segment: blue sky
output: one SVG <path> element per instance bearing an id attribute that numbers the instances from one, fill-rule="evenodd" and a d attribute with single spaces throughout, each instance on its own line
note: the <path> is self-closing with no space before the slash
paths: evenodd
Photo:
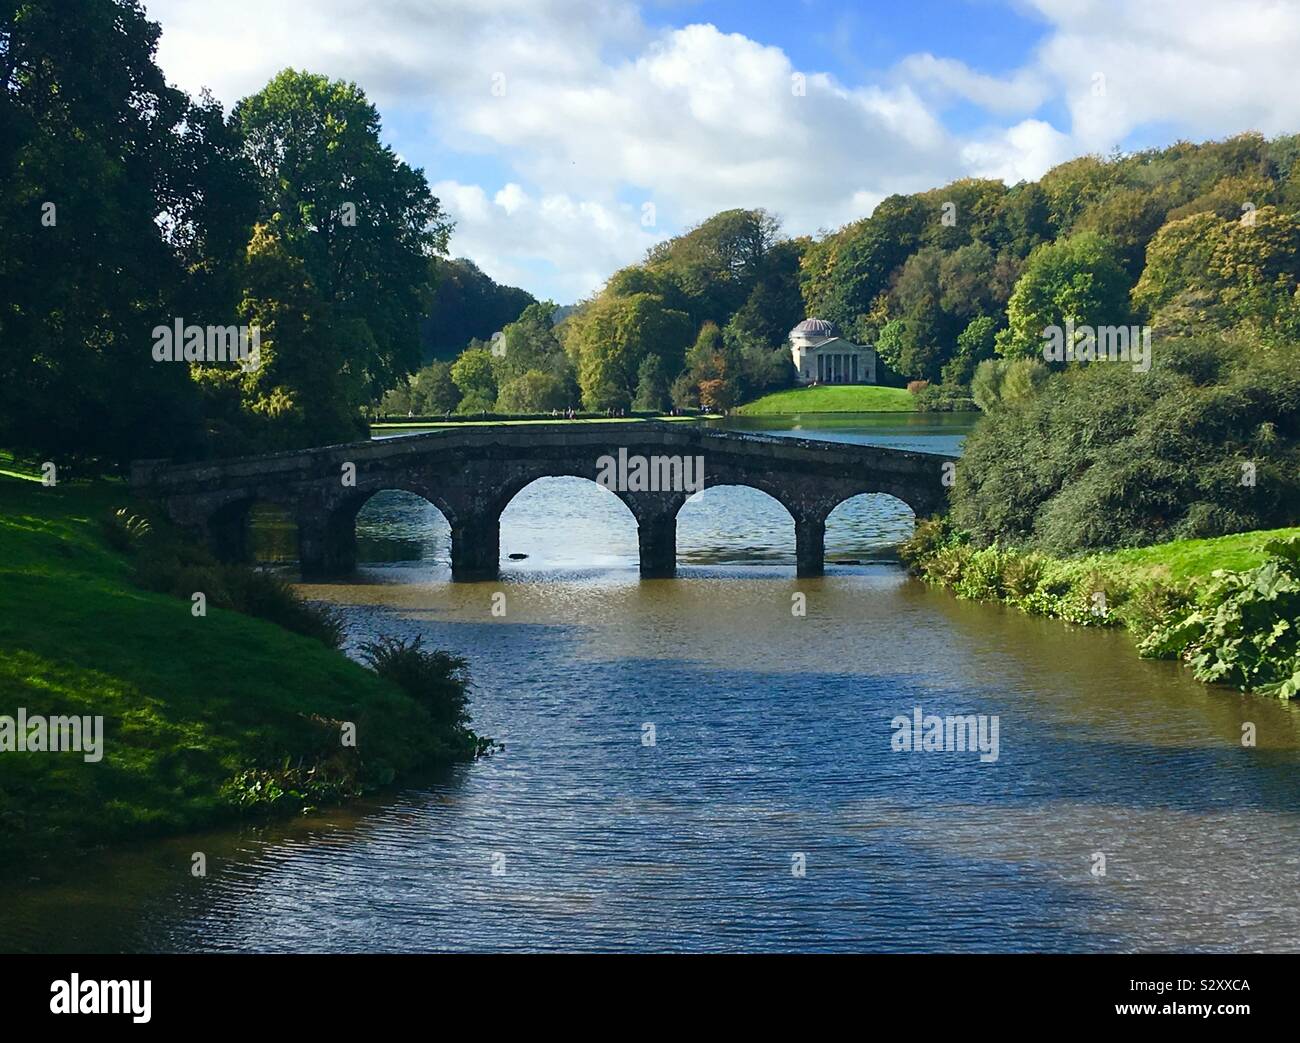
<path id="1" fill-rule="evenodd" d="M 1300 131 L 1300 93 L 1294 90 L 1293 62 L 1300 51 L 1300 0 L 922 0 L 852 3 L 813 0 L 634 3 L 630 0 L 302 0 L 144 0 L 164 29 L 158 58 L 170 80 L 193 92 L 206 85 L 229 106 L 286 65 L 358 82 L 381 109 L 387 142 L 425 173 L 457 225 L 450 248 L 500 279 L 565 304 L 593 293 L 617 267 L 639 260 L 648 246 L 730 206 L 763 207 L 779 215 L 790 234 L 812 234 L 863 217 L 890 192 L 930 189 L 962 176 L 1030 179 L 1074 155 L 1220 137 L 1254 128 L 1270 135 Z"/>
<path id="2" fill-rule="evenodd" d="M 1023 63 L 1024 57 L 1047 33 L 1049 25 L 1030 10 L 990 0 L 905 0 L 901 2 L 869 4 L 800 0 L 767 4 L 731 0 L 727 2 L 650 4 L 642 9 L 648 23 L 670 29 L 687 21 L 711 23 L 725 33 L 741 33 L 763 44 L 781 47 L 801 68 L 818 68 L 835 74 L 849 84 L 886 75 L 902 56 L 927 51 L 960 59 L 986 73 L 1010 72 Z"/>

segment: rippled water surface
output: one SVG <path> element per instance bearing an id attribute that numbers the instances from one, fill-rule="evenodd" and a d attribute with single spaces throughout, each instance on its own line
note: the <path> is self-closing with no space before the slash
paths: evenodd
<path id="1" fill-rule="evenodd" d="M 816 581 L 793 577 L 793 526 L 779 505 L 748 489 L 712 488 L 682 509 L 677 580 L 640 581 L 633 521 L 618 499 L 579 479 L 547 479 L 523 490 L 502 520 L 503 569 L 497 584 L 450 584 L 446 525 L 431 506 L 402 494 L 379 494 L 361 515 L 363 569 L 353 582 L 303 588 L 346 609 L 352 643 L 380 634 L 423 635 L 427 644 L 464 653 L 474 663 L 476 727 L 506 743 L 504 752 L 376 801 L 300 821 L 150 844 L 94 863 L 72 883 L 27 888 L 0 922 L 4 948 L 239 950 L 1008 950 L 1295 949 L 1300 946 L 1300 716 L 1281 703 L 1201 687 L 1171 664 L 1138 661 L 1123 634 L 1081 630 L 955 599 L 906 579 L 890 549 L 912 527 L 911 513 L 888 497 L 861 497 L 840 507 L 828 525 L 828 557 L 841 562 Z M 923 713 L 998 715 L 998 760 L 982 764 L 977 753 L 891 751 L 892 719 Z M 920 440 L 905 447 L 953 452 L 961 432 L 862 422 L 834 427 L 832 437 Z M 208 879 L 189 877 L 191 851 L 208 852 Z M 1258 748 L 1239 745 L 1245 721 L 1257 725 Z M 491 614 L 495 593 L 505 594 L 505 617 Z"/>

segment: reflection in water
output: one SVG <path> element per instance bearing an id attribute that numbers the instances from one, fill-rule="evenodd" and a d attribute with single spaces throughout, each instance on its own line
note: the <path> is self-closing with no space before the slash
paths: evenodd
<path id="1" fill-rule="evenodd" d="M 450 527 L 441 512 L 427 501 L 412 493 L 392 490 L 377 493 L 369 499 L 358 514 L 356 531 L 358 561 L 369 563 L 450 562 Z"/>
<path id="2" fill-rule="evenodd" d="M 543 568 L 636 568 L 638 564 L 637 528 L 630 511 L 617 496 L 584 478 L 541 478 L 520 491 L 501 515 L 502 571 L 507 574 Z M 782 504 L 761 491 L 744 487 L 722 486 L 707 488 L 689 499 L 678 516 L 678 561 L 685 565 L 794 563 L 794 522 Z M 357 561 L 373 565 L 447 565 L 450 561 L 450 527 L 439 510 L 415 494 L 391 489 L 373 495 L 357 515 Z M 874 494 L 855 497 L 838 506 L 827 521 L 826 560 L 860 562 L 892 557 L 892 548 L 913 530 L 912 510 L 891 496 Z M 255 555 L 258 561 L 280 563 L 294 560 L 294 533 L 291 526 L 254 528 Z"/>
<path id="3" fill-rule="evenodd" d="M 891 448 L 959 456 L 966 435 L 973 428 L 975 413 L 844 413 L 839 414 L 802 414 L 768 417 L 731 417 L 707 422 L 707 426 L 728 430 L 749 431 L 773 435 L 877 445 Z"/>
<path id="4" fill-rule="evenodd" d="M 377 802 L 307 820 L 146 846 L 101 862 L 74 883 L 29 889 L 0 922 L 0 948 L 291 950 L 1176 950 L 1297 949 L 1300 915 L 1294 887 L 1300 843 L 1300 716 L 1285 704 L 1202 687 L 1172 664 L 1137 661 L 1127 638 L 959 601 L 907 579 L 896 565 L 836 566 L 824 579 L 795 579 L 790 521 L 781 508 L 740 489 L 713 489 L 683 510 L 679 533 L 680 579 L 639 581 L 634 523 L 621 503 L 591 483 L 556 478 L 525 488 L 503 515 L 502 552 L 528 553 L 491 584 L 449 583 L 445 521 L 422 501 L 396 493 L 375 496 L 359 521 L 367 565 L 354 581 L 303 589 L 346 610 L 351 646 L 379 634 L 424 635 L 426 644 L 466 654 L 474 664 L 476 726 L 506 743 L 505 752 Z M 920 706 L 927 714 L 998 714 L 1001 757 L 991 765 L 965 753 L 893 753 L 891 720 Z M 851 501 L 831 529 L 832 556 L 879 558 L 912 522 L 905 507 L 882 496 Z M 209 852 L 209 879 L 189 878 L 191 851 Z M 1243 721 L 1257 725 L 1259 748 L 1239 745 Z M 490 612 L 495 591 L 506 593 L 506 617 Z M 1095 853 L 1106 854 L 1106 875 L 1092 875 Z M 791 613 L 797 593 L 806 596 L 807 615 Z M 806 876 L 791 873 L 793 856 L 806 859 Z"/>
<path id="5" fill-rule="evenodd" d="M 257 502 L 249 509 L 249 521 L 252 559 L 259 563 L 271 565 L 282 565 L 296 562 L 298 554 L 296 521 L 288 511 L 280 505 L 264 502 Z"/>
<path id="6" fill-rule="evenodd" d="M 735 564 L 776 562 L 791 564 L 795 561 L 795 539 L 793 518 L 778 500 L 759 490 L 738 486 L 716 486 L 706 488 L 687 499 L 678 516 L 678 561 L 693 564 L 730 563 Z"/>

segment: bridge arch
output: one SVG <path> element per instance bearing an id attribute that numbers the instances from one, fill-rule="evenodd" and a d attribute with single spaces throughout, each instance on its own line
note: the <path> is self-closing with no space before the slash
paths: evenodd
<path id="1" fill-rule="evenodd" d="M 595 481 L 590 475 L 572 474 L 548 474 L 533 478 L 515 490 L 498 516 L 501 533 L 501 549 L 504 554 L 527 552 L 532 557 L 540 546 L 545 547 L 549 537 L 548 531 L 562 527 L 568 529 L 594 521 L 600 528 L 600 542 L 607 547 L 636 554 L 638 524 L 635 503 L 628 503 L 628 494 L 609 489 Z M 530 495 L 548 487 L 557 493 L 561 505 L 546 518 L 546 524 L 530 531 L 520 528 L 516 508 L 522 508 Z"/>
<path id="2" fill-rule="evenodd" d="M 375 497 L 384 494 L 396 493 L 420 499 L 436 509 L 450 524 L 454 524 L 456 513 L 450 501 L 442 495 L 439 489 L 425 482 L 414 480 L 403 481 L 388 480 L 356 490 L 352 495 L 340 500 L 335 509 L 341 511 L 349 512 L 354 519 L 373 502 Z"/>
<path id="3" fill-rule="evenodd" d="M 906 500 L 893 493 L 873 491 L 863 491 L 843 497 L 828 512 L 826 520 L 826 552 L 833 557 L 857 558 L 866 553 L 897 545 L 913 533 L 917 518 L 916 512 Z"/>
<path id="4" fill-rule="evenodd" d="M 412 561 L 449 563 L 449 552 L 451 523 L 446 505 L 439 506 L 439 499 L 411 489 L 394 487 L 375 490 L 368 495 L 357 509 L 353 519 L 358 561 L 370 564 L 403 561 Z"/>
<path id="5" fill-rule="evenodd" d="M 543 467 L 511 468 L 512 472 L 491 491 L 483 513 L 499 517 L 520 494 L 538 482 L 548 479 L 576 479 L 589 483 L 597 489 L 605 488 L 596 481 L 597 468 L 593 465 L 589 467 L 577 462 L 561 462 Z M 637 518 L 638 502 L 634 494 L 614 489 L 608 489 L 632 513 L 633 517 Z"/>
<path id="6" fill-rule="evenodd" d="M 596 490 L 604 487 L 596 481 L 598 461 L 604 453 L 587 456 L 530 463 L 504 464 L 505 478 L 499 478 L 481 499 L 479 509 L 466 513 L 466 525 L 452 530 L 453 578 L 470 580 L 495 578 L 499 571 L 501 517 L 512 501 L 526 489 L 541 480 L 553 478 L 574 478 L 590 483 Z M 670 577 L 675 571 L 675 538 L 677 513 L 688 494 L 674 491 L 636 491 L 609 489 L 608 493 L 621 502 L 636 523 L 639 566 L 642 577 Z"/>
<path id="7" fill-rule="evenodd" d="M 279 565 L 296 563 L 298 558 L 298 544 L 297 518 L 293 510 L 284 504 L 264 499 L 258 499 L 252 503 L 248 510 L 248 560 L 260 564 L 270 564 Z"/>
<path id="8" fill-rule="evenodd" d="M 449 502 L 427 483 L 413 475 L 405 480 L 385 475 L 383 480 L 375 480 L 352 487 L 343 487 L 323 501 L 308 497 L 298 504 L 299 548 L 300 568 L 304 578 L 322 578 L 346 574 L 355 568 L 357 561 L 357 518 L 380 494 L 399 493 L 418 498 L 437 510 L 454 529 L 456 515 Z"/>
<path id="9" fill-rule="evenodd" d="M 296 504 L 292 497 L 284 497 L 263 488 L 235 493 L 221 498 L 198 519 L 200 528 L 206 536 L 209 547 L 220 561 L 250 562 L 254 554 L 253 522 L 256 511 L 273 511 L 292 526 L 297 522 Z"/>
<path id="10" fill-rule="evenodd" d="M 773 491 L 762 487 L 763 483 L 733 479 L 706 486 L 702 491 L 687 498 L 677 512 L 678 534 L 682 533 L 684 518 L 686 530 L 693 542 L 703 542 L 719 548 L 734 532 L 733 518 L 741 520 L 752 530 L 757 525 L 764 534 L 772 536 L 771 542 L 782 548 L 775 560 L 787 561 L 794 553 L 797 540 L 797 520 L 793 508 Z M 764 556 L 755 548 L 751 548 L 753 556 Z M 736 495 L 742 496 L 742 505 L 736 505 Z M 750 512 L 742 516 L 742 510 Z"/>

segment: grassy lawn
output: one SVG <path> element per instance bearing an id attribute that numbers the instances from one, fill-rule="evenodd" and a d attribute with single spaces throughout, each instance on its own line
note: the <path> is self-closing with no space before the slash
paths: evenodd
<path id="1" fill-rule="evenodd" d="M 1248 532 L 1207 539 L 1185 540 L 1114 552 L 1098 556 L 1098 563 L 1104 567 L 1109 565 L 1125 570 L 1137 570 L 1157 572 L 1176 580 L 1207 576 L 1217 569 L 1240 571 L 1256 567 L 1264 562 L 1263 545 L 1270 540 L 1300 536 L 1300 527 Z"/>
<path id="2" fill-rule="evenodd" d="M 400 690 L 323 644 L 257 619 L 209 606 L 206 618 L 193 617 L 189 601 L 143 591 L 130 582 L 130 563 L 104 543 L 98 519 L 127 500 L 124 487 L 114 483 L 67 484 L 53 488 L 8 476 L 0 477 L 0 715 L 103 715 L 103 761 L 88 764 L 79 752 L 0 752 L 0 868 L 122 838 L 193 830 L 237 814 L 222 785 L 244 770 L 315 764 L 339 755 L 339 721 L 356 722 L 361 777 L 385 782 L 438 754 L 438 742 L 427 713 Z"/>
<path id="3" fill-rule="evenodd" d="M 26 470 L 16 463 L 12 453 L 0 449 L 0 478 L 8 478 L 31 482 L 40 483 L 41 479 L 40 475 Z"/>
<path id="4" fill-rule="evenodd" d="M 756 416 L 803 413 L 832 412 L 915 412 L 915 398 L 904 389 L 869 385 L 820 385 L 815 387 L 794 388 L 772 393 L 737 408 L 735 412 L 741 415 Z"/>

